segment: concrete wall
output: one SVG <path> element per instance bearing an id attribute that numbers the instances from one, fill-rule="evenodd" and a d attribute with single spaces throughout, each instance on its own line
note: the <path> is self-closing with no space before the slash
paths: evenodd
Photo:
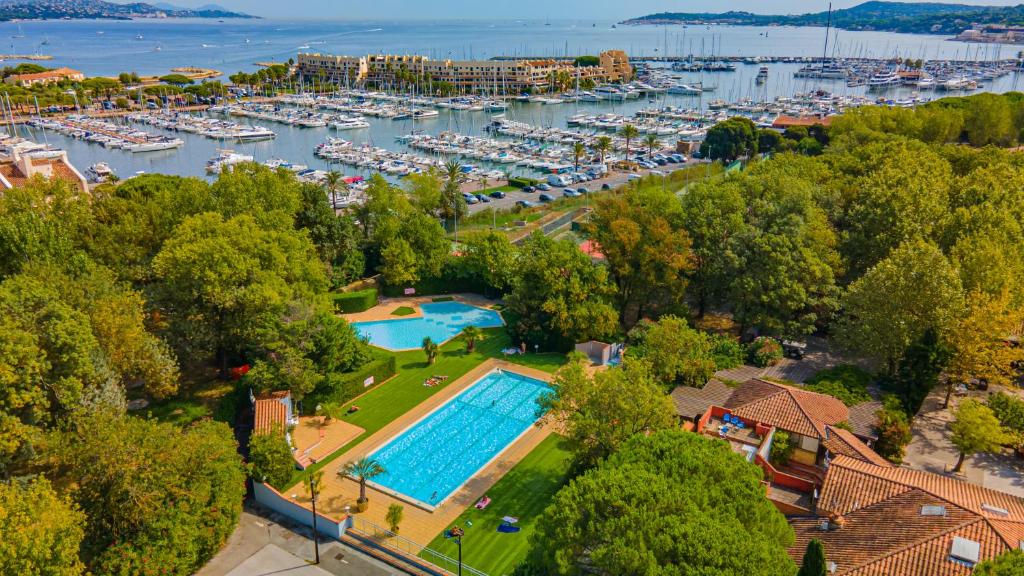
<path id="1" fill-rule="evenodd" d="M 286 497 L 267 484 L 253 481 L 253 487 L 255 500 L 270 509 L 287 517 L 305 526 L 312 527 L 313 515 L 312 510 Z M 330 536 L 335 539 L 340 540 L 347 526 L 348 516 L 340 521 L 328 517 L 318 512 L 316 516 L 318 533 Z"/>

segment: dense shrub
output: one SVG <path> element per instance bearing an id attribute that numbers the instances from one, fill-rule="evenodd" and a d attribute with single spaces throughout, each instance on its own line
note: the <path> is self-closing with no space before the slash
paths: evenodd
<path id="1" fill-rule="evenodd" d="M 378 385 L 395 374 L 397 370 L 395 356 L 381 352 L 376 358 L 355 371 L 347 373 L 335 373 L 327 376 L 309 396 L 304 405 L 308 411 L 314 410 L 317 405 L 332 404 L 343 404 L 374 386 Z M 369 376 L 374 376 L 374 384 L 368 387 L 363 384 Z"/>
<path id="2" fill-rule="evenodd" d="M 766 336 L 762 336 L 757 338 L 749 344 L 747 349 L 748 361 L 754 365 L 760 367 L 766 367 L 774 365 L 782 359 L 783 355 L 783 351 L 781 345 L 774 339 Z"/>
<path id="3" fill-rule="evenodd" d="M 835 397 L 848 406 L 852 406 L 872 399 L 866 387 L 873 381 L 871 375 L 856 366 L 848 365 L 842 365 L 821 371 L 806 382 L 806 389 Z"/>
<path id="4" fill-rule="evenodd" d="M 877 422 L 876 431 L 878 438 L 873 447 L 877 453 L 893 463 L 898 464 L 902 463 L 905 447 L 912 439 L 911 425 L 910 420 L 896 396 L 889 395 L 883 400 L 884 408 L 876 413 Z"/>
<path id="5" fill-rule="evenodd" d="M 249 450 L 250 475 L 254 480 L 267 483 L 278 489 L 283 489 L 290 479 L 295 467 L 295 463 L 283 429 L 278 428 L 272 430 L 254 434 L 250 439 Z"/>
<path id="6" fill-rule="evenodd" d="M 731 369 L 739 366 L 743 363 L 745 354 L 743 347 L 735 338 L 725 335 L 716 335 L 712 337 L 712 353 L 717 370 Z"/>
<path id="7" fill-rule="evenodd" d="M 377 304 L 378 292 L 376 288 L 332 295 L 334 306 L 338 312 L 347 313 L 361 312 L 373 307 Z"/>
<path id="8" fill-rule="evenodd" d="M 783 465 L 788 461 L 792 454 L 794 448 L 789 433 L 777 429 L 774 434 L 772 444 L 770 451 L 770 460 L 773 465 Z"/>
<path id="9" fill-rule="evenodd" d="M 518 188 L 524 188 L 528 186 L 534 186 L 538 184 L 539 180 L 534 179 L 525 177 L 515 177 L 509 179 L 509 185 Z"/>

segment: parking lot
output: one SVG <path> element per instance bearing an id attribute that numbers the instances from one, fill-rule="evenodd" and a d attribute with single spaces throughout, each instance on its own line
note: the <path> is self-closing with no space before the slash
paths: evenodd
<path id="1" fill-rule="evenodd" d="M 479 202 L 468 206 L 469 213 L 473 214 L 488 209 L 500 210 L 511 209 L 521 200 L 526 200 L 538 205 L 542 203 L 540 199 L 541 194 L 546 194 L 555 199 L 562 199 L 565 188 L 552 186 L 550 190 L 538 190 L 530 192 L 510 188 L 504 191 L 505 198 L 489 198 L 490 202 Z M 610 189 L 614 189 L 626 183 L 632 173 L 641 177 L 649 175 L 653 170 L 646 168 L 642 168 L 629 173 L 623 172 L 613 172 L 601 178 L 569 185 L 571 189 L 585 188 L 590 192 L 600 191 L 606 183 Z M 664 166 L 660 166 L 656 169 L 666 173 L 692 165 L 692 161 L 688 163 L 671 163 Z"/>

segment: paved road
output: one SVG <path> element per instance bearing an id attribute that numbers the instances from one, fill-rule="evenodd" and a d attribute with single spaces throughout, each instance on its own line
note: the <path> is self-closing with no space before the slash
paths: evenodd
<path id="1" fill-rule="evenodd" d="M 949 425 L 954 419 L 952 413 L 960 399 L 954 398 L 949 409 L 942 409 L 946 389 L 939 385 L 926 399 L 914 421 L 912 430 L 913 438 L 906 450 L 904 466 L 946 475 L 954 466 L 958 458 L 958 450 L 951 444 Z M 972 483 L 1024 498 L 1024 462 L 1007 452 L 999 454 L 977 454 L 967 458 L 960 478 Z M 971 397 L 983 400 L 987 393 L 971 392 Z"/>
<path id="2" fill-rule="evenodd" d="M 257 506 L 251 506 L 247 503 L 236 529 L 223 549 L 205 566 L 197 572 L 195 576 L 226 576 L 241 566 L 246 571 L 241 573 L 255 575 L 266 573 L 281 562 L 292 561 L 296 558 L 311 561 L 315 558 L 310 529 L 293 523 L 282 517 Z M 402 573 L 341 543 L 321 538 L 320 546 L 321 563 L 318 568 L 337 576 L 398 576 Z M 284 552 L 273 550 L 274 545 Z M 241 572 L 234 572 L 233 576 Z"/>

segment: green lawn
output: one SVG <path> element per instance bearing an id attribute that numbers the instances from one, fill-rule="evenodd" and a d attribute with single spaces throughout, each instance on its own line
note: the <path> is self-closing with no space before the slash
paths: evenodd
<path id="1" fill-rule="evenodd" d="M 405 306 L 400 306 L 393 311 L 390 315 L 397 316 L 407 316 L 415 313 L 415 310 L 413 308 Z"/>
<path id="2" fill-rule="evenodd" d="M 566 480 L 571 457 L 564 438 L 553 434 L 541 443 L 487 492 L 493 502 L 484 510 L 478 510 L 473 507 L 469 508 L 454 522 L 465 530 L 463 541 L 463 559 L 466 564 L 493 576 L 509 575 L 528 552 L 529 541 L 539 517 L 554 495 Z M 445 539 L 442 532 L 428 546 L 452 558 L 457 557 L 457 546 L 449 539 Z M 512 534 L 496 532 L 503 516 L 513 516 L 519 519 L 520 532 Z"/>
<path id="3" fill-rule="evenodd" d="M 438 392 L 446 386 L 425 387 L 422 382 L 434 375 L 446 375 L 448 385 L 489 358 L 503 358 L 501 350 L 511 346 L 511 340 L 505 328 L 484 329 L 485 338 L 478 342 L 474 353 L 466 353 L 466 345 L 459 337 L 443 345 L 434 365 L 427 365 L 424 352 L 418 350 L 395 353 L 398 374 L 385 383 L 373 389 L 365 395 L 345 405 L 357 404 L 360 411 L 342 418 L 366 430 L 362 434 L 327 458 L 301 472 L 296 472 L 288 486 L 305 479 L 309 473 L 327 466 L 340 455 L 395 419 Z M 566 361 L 565 355 L 549 353 L 508 357 L 515 363 L 549 372 L 553 372 Z"/>

